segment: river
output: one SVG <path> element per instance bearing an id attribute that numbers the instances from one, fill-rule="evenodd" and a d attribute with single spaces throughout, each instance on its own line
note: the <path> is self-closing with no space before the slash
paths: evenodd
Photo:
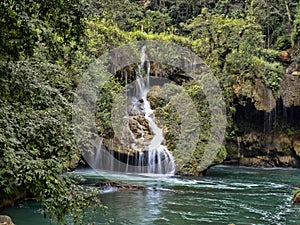
<path id="1" fill-rule="evenodd" d="M 210 169 L 205 177 L 183 177 L 149 176 L 141 175 L 97 173 L 91 170 L 79 170 L 74 173 L 82 175 L 89 182 L 95 181 L 102 177 L 129 182 L 146 186 L 146 190 L 130 191 L 116 191 L 109 189 L 101 195 L 102 203 L 109 207 L 108 215 L 104 217 L 100 211 L 95 219 L 95 224 L 142 225 L 205 225 L 209 224 L 218 225 L 233 223 L 237 225 L 300 225 L 300 206 L 293 206 L 290 202 L 293 191 L 300 187 L 300 171 L 296 169 L 259 169 L 239 167 L 230 167 L 218 166 Z M 16 225 L 42 225 L 50 223 L 39 212 L 39 204 L 33 201 L 22 201 L 12 207 L 1 210 L 1 214 L 6 214 L 12 217 Z"/>

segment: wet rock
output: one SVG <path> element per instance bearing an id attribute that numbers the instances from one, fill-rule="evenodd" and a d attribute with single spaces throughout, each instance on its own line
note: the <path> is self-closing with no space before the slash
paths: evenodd
<path id="1" fill-rule="evenodd" d="M 240 159 L 239 161 L 239 165 L 243 166 L 254 167 L 263 168 L 282 167 L 288 167 L 293 166 L 296 164 L 295 159 L 291 156 L 280 156 L 276 157 L 264 156 L 257 156 L 255 157 L 245 157 Z"/>
<path id="2" fill-rule="evenodd" d="M 268 134 L 261 132 L 256 132 L 252 131 L 243 135 L 241 138 L 241 144 L 239 152 L 237 146 L 232 145 L 231 147 L 236 149 L 231 149 L 231 152 L 238 152 L 240 153 L 238 157 L 232 157 L 227 158 L 227 162 L 234 159 L 239 159 L 239 164 L 244 166 L 257 167 L 297 167 L 299 163 L 297 157 L 294 156 L 300 154 L 300 138 L 296 134 L 289 136 L 283 133 L 273 134 Z"/>
<path id="3" fill-rule="evenodd" d="M 257 110 L 263 110 L 261 111 L 271 112 L 276 106 L 276 101 L 273 95 L 272 90 L 266 87 L 261 81 L 257 80 L 255 86 L 254 85 L 253 96 L 254 104 Z"/>
<path id="4" fill-rule="evenodd" d="M 293 196 L 292 199 L 292 204 L 300 204 L 300 190 L 297 190 Z"/>
<path id="5" fill-rule="evenodd" d="M 145 190 L 145 187 L 140 185 L 136 185 L 134 184 L 128 183 L 121 181 L 119 181 L 103 180 L 99 182 L 94 185 L 96 186 L 102 190 L 104 190 L 110 188 L 116 188 L 118 190 Z"/>
<path id="6" fill-rule="evenodd" d="M 294 74 L 292 73 L 296 74 L 298 74 L 294 72 L 299 72 L 300 70 L 300 65 L 298 63 L 294 62 L 290 64 L 286 69 L 286 74 Z"/>
<path id="7" fill-rule="evenodd" d="M 149 146 L 150 143 L 153 137 L 152 131 L 151 131 L 148 120 L 142 116 L 135 116 L 127 118 L 127 125 L 123 126 L 123 130 L 121 131 L 111 139 L 104 139 L 103 143 L 106 148 L 110 150 L 124 154 L 128 154 L 133 155 L 134 153 L 141 152 L 148 149 L 144 146 Z"/>
<path id="8" fill-rule="evenodd" d="M 14 225 L 14 224 L 9 216 L 4 215 L 0 215 L 0 225 Z"/>
<path id="9" fill-rule="evenodd" d="M 297 156 L 300 156 L 300 136 L 294 136 L 292 139 L 292 146 L 294 151 Z"/>
<path id="10" fill-rule="evenodd" d="M 300 77 L 295 76 L 286 74 L 283 79 L 281 83 L 279 93 L 283 101 L 283 103 L 285 106 L 286 107 L 296 106 L 300 106 Z"/>
<path id="11" fill-rule="evenodd" d="M 244 81 L 238 81 L 238 83 L 234 84 L 232 88 L 233 88 L 234 93 L 239 97 L 237 98 L 247 97 L 251 99 L 256 109 L 262 111 L 271 112 L 276 106 L 276 100 L 273 94 L 271 89 L 267 88 L 267 86 L 258 79 L 254 81 L 254 85 L 251 81 L 248 80 Z"/>
<path id="12" fill-rule="evenodd" d="M 281 61 L 285 63 L 287 63 L 291 61 L 291 56 L 294 54 L 295 50 L 291 48 L 290 48 L 288 49 L 287 49 L 283 51 L 280 52 L 279 56 Z"/>

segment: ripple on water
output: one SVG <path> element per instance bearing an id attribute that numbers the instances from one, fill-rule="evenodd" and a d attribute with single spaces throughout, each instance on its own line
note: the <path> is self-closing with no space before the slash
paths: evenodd
<path id="1" fill-rule="evenodd" d="M 124 174 L 113 174 L 105 172 L 101 173 L 94 171 L 76 171 L 71 175 L 79 175 L 87 181 L 98 181 L 101 179 L 107 179 L 118 180 L 146 186 L 148 188 L 143 191 L 131 191 L 115 192 L 104 195 L 101 195 L 101 201 L 109 207 L 109 214 L 113 220 L 112 225 L 127 224 L 140 225 L 225 225 L 232 223 L 239 225 L 300 225 L 300 206 L 292 206 L 290 202 L 292 194 L 296 187 L 299 186 L 300 174 L 299 170 L 269 170 L 227 167 L 219 167 L 210 169 L 205 177 L 195 178 L 172 176 L 160 176 Z M 27 222 L 23 215 L 33 215 L 38 216 L 36 207 L 30 203 L 23 202 L 11 208 L 5 210 L 1 213 L 10 214 L 14 219 L 16 224 L 28 225 L 35 224 L 45 224 L 41 218 L 35 217 L 35 221 Z M 96 224 L 108 224 L 106 219 L 98 212 Z"/>

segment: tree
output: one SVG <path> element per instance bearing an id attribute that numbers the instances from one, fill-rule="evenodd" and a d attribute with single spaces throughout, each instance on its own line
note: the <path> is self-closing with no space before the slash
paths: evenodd
<path id="1" fill-rule="evenodd" d="M 64 56 L 64 47 L 70 47 L 71 49 L 75 49 L 77 45 L 81 43 L 82 34 L 84 34 L 85 25 L 84 20 L 88 6 L 89 1 L 71 0 L 72 1 L 62 0 L 45 1 L 41 0 L 36 1 L 24 0 L 17 1 L 7 0 L 0 1 L 0 34 L 1 38 L 0 43 L 0 60 L 7 59 L 17 60 L 19 59 L 33 56 L 35 48 L 42 45 L 47 49 L 48 57 L 54 59 Z"/>
<path id="2" fill-rule="evenodd" d="M 267 1 L 265 0 L 252 0 L 247 2 L 247 12 L 249 16 L 253 16 L 258 24 L 262 27 L 262 31 L 266 38 L 265 43 L 265 48 L 275 48 L 281 50 L 291 47 L 291 35 L 293 24 L 293 20 L 297 19 L 296 11 L 298 4 L 296 1 L 286 0 Z"/>
<path id="3" fill-rule="evenodd" d="M 76 77 L 72 68 L 59 65 L 58 61 L 71 64 L 67 59 L 77 47 L 81 45 L 85 34 L 86 24 L 86 13 L 88 1 L 72 0 L 37 1 L 25 0 L 17 1 L 5 0 L 0 2 L 0 118 L 0 201 L 13 198 L 20 194 L 29 193 L 42 203 L 45 210 L 50 216 L 61 224 L 66 224 L 66 216 L 71 216 L 75 224 L 83 224 L 83 217 L 86 211 L 99 206 L 99 201 L 92 189 L 87 190 L 62 173 L 75 166 L 81 156 L 73 136 L 73 127 L 71 123 L 73 92 Z"/>

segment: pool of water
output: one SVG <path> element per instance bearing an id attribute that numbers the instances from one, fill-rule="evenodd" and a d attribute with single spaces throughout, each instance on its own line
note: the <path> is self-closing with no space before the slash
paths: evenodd
<path id="1" fill-rule="evenodd" d="M 300 187 L 300 170 L 292 169 L 260 169 L 237 167 L 226 167 L 221 166 L 211 168 L 205 177 L 180 177 L 154 176 L 123 174 L 115 174 L 85 170 L 78 170 L 74 174 L 81 175 L 86 182 L 92 183 L 104 178 L 115 180 L 121 180 L 132 183 L 147 186 L 146 190 L 132 191 L 116 191 L 108 189 L 101 196 L 102 203 L 109 207 L 108 215 L 104 217 L 100 211 L 95 218 L 89 218 L 97 224 L 104 224 L 163 225 L 202 225 L 206 224 L 219 225 L 233 223 L 237 225 L 300 225 L 300 207 L 291 205 L 291 198 L 293 191 Z M 43 217 L 39 212 L 40 205 L 33 201 L 22 201 L 14 206 L 1 210 L 1 214 L 6 214 L 11 216 L 16 225 L 49 224 L 49 220 Z"/>

